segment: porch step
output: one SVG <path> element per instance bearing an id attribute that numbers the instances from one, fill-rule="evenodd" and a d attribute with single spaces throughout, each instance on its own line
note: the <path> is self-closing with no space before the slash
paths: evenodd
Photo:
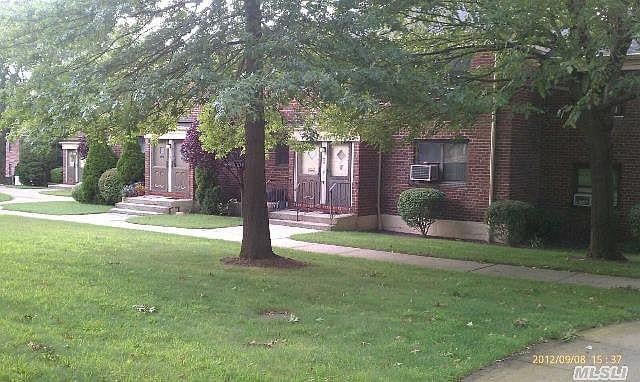
<path id="1" fill-rule="evenodd" d="M 284 220 L 298 222 L 318 223 L 322 224 L 331 225 L 341 219 L 353 216 L 350 214 L 334 214 L 332 223 L 330 214 L 321 212 L 300 212 L 298 213 L 294 210 L 281 210 L 279 211 L 273 211 L 269 213 L 270 219 Z"/>
<path id="2" fill-rule="evenodd" d="M 134 215 L 150 215 L 169 214 L 177 212 L 190 212 L 193 208 L 193 200 L 189 199 L 178 199 L 166 197 L 149 195 L 149 196 L 123 198 L 123 201 L 116 204 L 115 208 L 111 210 L 113 212 Z"/>
<path id="3" fill-rule="evenodd" d="M 190 212 L 193 207 L 193 199 L 182 199 L 165 197 L 161 196 L 147 195 L 146 196 L 136 197 L 129 197 L 123 198 L 123 203 L 132 204 L 153 205 L 158 206 L 169 207 L 182 212 Z"/>
<path id="4" fill-rule="evenodd" d="M 288 226 L 293 227 L 306 228 L 325 231 L 329 231 L 332 229 L 332 225 L 323 223 L 319 223 L 300 221 L 290 220 L 286 220 L 274 219 L 270 218 L 269 221 L 270 224 Z"/>
<path id="5" fill-rule="evenodd" d="M 135 203 L 121 202 L 115 204 L 116 208 L 133 210 L 145 212 L 153 212 L 163 214 L 167 214 L 171 213 L 171 207 L 161 205 L 147 204 Z"/>
<path id="6" fill-rule="evenodd" d="M 129 209 L 121 208 L 113 208 L 109 211 L 112 213 L 117 213 L 136 216 L 156 215 L 160 215 L 161 213 L 156 212 L 144 211 Z"/>

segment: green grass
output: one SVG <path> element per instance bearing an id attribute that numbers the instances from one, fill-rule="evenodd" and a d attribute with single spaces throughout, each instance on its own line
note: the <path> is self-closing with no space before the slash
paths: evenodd
<path id="1" fill-rule="evenodd" d="M 113 206 L 102 205 L 84 204 L 73 201 L 53 201 L 51 202 L 16 203 L 3 205 L 2 208 L 6 210 L 53 215 L 80 215 L 102 213 L 108 212 Z"/>
<path id="2" fill-rule="evenodd" d="M 313 263 L 302 270 L 252 269 L 222 266 L 219 258 L 238 254 L 239 244 L 186 237 L 0 215 L 0 260 L 3 265 L 0 271 L 0 380 L 157 380 L 308 381 L 312 380 L 359 381 L 452 381 L 543 338 L 557 338 L 578 329 L 640 317 L 640 293 L 629 289 L 612 290 L 496 278 L 466 273 L 434 271 L 408 266 L 280 250 L 280 254 Z M 267 309 L 292 311 L 297 319 L 266 320 L 259 314 Z M 141 313 L 132 308 L 139 303 L 157 307 L 156 313 Z M 272 348 L 258 345 L 277 340 Z"/>
<path id="3" fill-rule="evenodd" d="M 48 195 L 56 196 L 60 196 L 71 197 L 72 195 L 72 189 L 53 189 L 55 190 L 45 191 L 41 192 L 41 194 Z"/>
<path id="4" fill-rule="evenodd" d="M 291 238 L 303 241 L 379 250 L 416 255 L 455 259 L 470 260 L 492 263 L 517 265 L 609 275 L 636 277 L 640 277 L 640 255 L 627 255 L 629 262 L 623 263 L 581 259 L 585 256 L 584 252 L 507 247 L 507 246 L 430 238 L 426 239 L 418 236 L 395 235 L 384 233 L 358 232 L 321 232 L 295 235 Z"/>
<path id="5" fill-rule="evenodd" d="M 0 202 L 10 201 L 12 198 L 11 196 L 3 193 L 0 193 Z"/>
<path id="6" fill-rule="evenodd" d="M 238 226 L 242 224 L 241 218 L 235 217 L 197 214 L 187 214 L 185 215 L 163 215 L 141 216 L 131 217 L 127 219 L 128 222 L 137 224 L 161 226 L 168 227 L 188 228 L 195 229 L 208 229 L 229 227 L 234 226 Z"/>

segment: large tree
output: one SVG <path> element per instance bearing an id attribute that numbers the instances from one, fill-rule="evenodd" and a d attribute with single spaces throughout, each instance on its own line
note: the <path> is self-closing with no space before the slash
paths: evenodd
<path id="1" fill-rule="evenodd" d="M 44 131 L 53 131 L 49 136 L 60 136 L 74 129 L 103 136 L 129 132 L 132 125 L 161 132 L 171 125 L 166 122 L 186 112 L 194 105 L 207 105 L 210 127 L 234 131 L 228 136 L 240 137 L 237 147 L 245 152 L 244 184 L 242 197 L 244 232 L 240 256 L 247 259 L 273 258 L 265 199 L 265 130 L 282 132 L 279 108 L 293 99 L 313 101 L 316 106 L 321 99 L 332 103 L 347 99 L 352 104 L 358 99 L 366 103 L 374 99 L 354 83 L 340 82 L 358 66 L 369 72 L 372 61 L 365 53 L 362 64 L 342 62 L 336 52 L 352 53 L 354 40 L 363 48 L 368 33 L 380 30 L 387 17 L 372 17 L 355 24 L 348 21 L 362 18 L 368 5 L 355 1 L 229 0 L 32 0 L 15 4 L 0 11 L 0 21 L 6 30 L 0 38 L 0 48 L 9 59 L 18 78 L 7 95 L 10 111 L 2 121 L 28 134 L 40 134 Z M 287 133 L 274 135 L 287 140 Z"/>
<path id="2" fill-rule="evenodd" d="M 595 258 L 623 259 L 616 245 L 616 226 L 613 214 L 613 180 L 611 138 L 615 115 L 620 106 L 640 96 L 640 74 L 624 70 L 630 49 L 640 35 L 640 1 L 636 0 L 476 0 L 470 1 L 401 2 L 406 7 L 399 10 L 399 18 L 404 20 L 399 34 L 415 58 L 415 65 L 422 68 L 432 97 L 439 100 L 436 104 L 424 99 L 417 99 L 416 106 L 425 115 L 452 125 L 468 123 L 470 116 L 504 107 L 522 113 L 536 112 L 536 104 L 519 102 L 516 92 L 529 91 L 543 98 L 553 97 L 556 102 L 562 98 L 558 112 L 565 126 L 581 130 L 585 135 L 590 153 L 592 184 L 591 230 L 589 255 Z M 493 62 L 486 60 L 484 66 L 468 69 L 468 60 L 483 54 L 489 56 Z"/>

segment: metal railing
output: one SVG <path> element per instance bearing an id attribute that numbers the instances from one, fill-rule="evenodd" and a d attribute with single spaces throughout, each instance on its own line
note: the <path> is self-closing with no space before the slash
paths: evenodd
<path id="1" fill-rule="evenodd" d="M 337 182 L 332 184 L 328 192 L 329 208 L 330 219 L 332 223 L 334 219 L 334 207 L 342 207 L 349 208 L 351 204 L 350 202 L 351 196 L 351 182 Z"/>
<path id="2" fill-rule="evenodd" d="M 300 182 L 296 185 L 295 190 L 296 200 L 295 198 L 296 214 L 296 221 L 299 221 L 299 214 L 301 209 L 306 209 L 307 213 L 313 208 L 320 204 L 320 182 L 312 180 Z"/>
<path id="3" fill-rule="evenodd" d="M 282 210 L 288 208 L 288 193 L 287 188 L 278 187 L 269 180 L 266 183 L 266 197 L 267 205 L 270 210 Z"/>

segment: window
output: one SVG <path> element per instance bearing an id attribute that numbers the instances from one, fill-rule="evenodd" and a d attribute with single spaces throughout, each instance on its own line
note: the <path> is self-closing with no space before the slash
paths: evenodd
<path id="1" fill-rule="evenodd" d="M 468 142 L 464 141 L 442 140 L 423 140 L 417 142 L 416 147 L 415 164 L 435 164 L 439 165 L 440 173 L 440 179 L 443 181 L 466 181 L 468 159 L 467 150 Z"/>
<path id="2" fill-rule="evenodd" d="M 279 145 L 276 147 L 275 154 L 275 162 L 277 166 L 288 166 L 289 164 L 289 146 L 283 145 Z"/>
<path id="3" fill-rule="evenodd" d="M 576 193 L 581 194 L 591 194 L 592 192 L 591 172 L 590 167 L 581 166 L 576 169 Z M 613 205 L 617 207 L 618 195 L 619 172 L 616 168 L 612 173 L 613 181 Z"/>

